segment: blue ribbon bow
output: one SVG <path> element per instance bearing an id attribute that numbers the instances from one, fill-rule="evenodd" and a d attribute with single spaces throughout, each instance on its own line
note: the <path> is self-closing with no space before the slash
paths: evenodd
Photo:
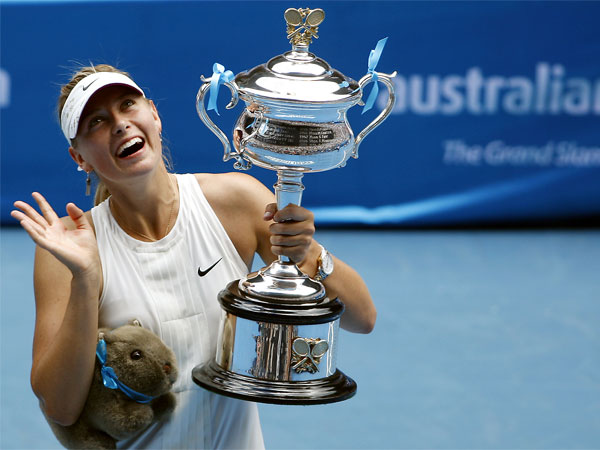
<path id="1" fill-rule="evenodd" d="M 376 71 L 375 73 L 375 69 L 377 65 L 388 38 L 387 37 L 378 41 L 375 49 L 371 51 L 368 60 L 368 73 L 372 74 L 373 87 L 366 102 L 364 108 L 363 106 L 362 115 L 366 112 L 371 109 L 377 97 L 379 91 L 378 82 L 378 76 Z"/>
<path id="2" fill-rule="evenodd" d="M 218 95 L 219 87 L 226 82 L 231 82 L 234 78 L 234 74 L 229 70 L 225 71 L 224 66 L 218 63 L 214 63 L 213 68 L 213 74 L 211 78 L 210 84 L 209 101 L 208 106 L 208 110 L 213 110 L 219 115 L 217 104 L 217 99 Z"/>
<path id="3" fill-rule="evenodd" d="M 101 338 L 97 344 L 96 353 L 98 359 L 102 365 L 101 372 L 104 386 L 110 389 L 119 389 L 131 399 L 139 403 L 147 404 L 157 397 L 149 396 L 138 392 L 130 388 L 121 382 L 119 380 L 113 368 L 109 366 L 106 366 L 106 359 L 107 355 L 106 350 L 106 342 Z"/>

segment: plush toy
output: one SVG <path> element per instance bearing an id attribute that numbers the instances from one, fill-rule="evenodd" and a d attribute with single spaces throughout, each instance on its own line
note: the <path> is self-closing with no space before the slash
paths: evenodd
<path id="1" fill-rule="evenodd" d="M 59 442 L 69 449 L 91 448 L 108 449 L 116 448 L 116 441 L 126 439 L 135 435 L 173 410 L 175 405 L 175 396 L 170 390 L 177 377 L 177 368 L 174 354 L 155 334 L 139 326 L 139 321 L 112 330 L 100 329 L 94 376 L 84 408 L 77 422 L 70 426 L 64 427 L 48 419 L 50 425 Z"/>

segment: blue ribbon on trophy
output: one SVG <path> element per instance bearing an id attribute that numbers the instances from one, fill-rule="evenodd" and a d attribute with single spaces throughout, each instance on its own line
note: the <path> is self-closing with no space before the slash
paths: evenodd
<path id="1" fill-rule="evenodd" d="M 229 70 L 225 70 L 224 66 L 218 63 L 214 63 L 213 68 L 213 74 L 211 78 L 210 85 L 210 93 L 208 106 L 207 110 L 213 110 L 219 115 L 217 104 L 217 99 L 218 95 L 219 87 L 226 82 L 231 82 L 234 78 L 234 74 Z"/>
<path id="2" fill-rule="evenodd" d="M 372 74 L 373 87 L 366 102 L 364 106 L 361 115 L 371 109 L 377 97 L 379 91 L 378 82 L 378 76 L 375 70 L 388 38 L 387 37 L 378 41 L 375 49 L 371 51 L 368 60 L 368 73 Z"/>

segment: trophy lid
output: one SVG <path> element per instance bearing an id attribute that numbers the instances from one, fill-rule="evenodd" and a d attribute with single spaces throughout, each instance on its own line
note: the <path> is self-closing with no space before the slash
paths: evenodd
<path id="1" fill-rule="evenodd" d="M 274 100 L 297 102 L 326 103 L 339 103 L 356 102 L 360 100 L 360 88 L 357 82 L 334 69 L 325 61 L 309 52 L 308 48 L 313 38 L 317 38 L 318 25 L 324 20 L 324 12 L 320 9 L 311 10 L 289 8 L 285 13 L 285 18 L 288 25 L 288 37 L 292 46 L 292 50 L 271 59 L 266 63 L 239 74 L 235 77 L 235 81 L 242 95 L 246 94 L 254 99 L 262 97 Z"/>

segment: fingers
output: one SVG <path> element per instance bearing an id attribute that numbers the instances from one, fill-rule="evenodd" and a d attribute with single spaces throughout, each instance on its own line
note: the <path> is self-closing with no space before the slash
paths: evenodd
<path id="1" fill-rule="evenodd" d="M 89 222 L 86 217 L 83 210 L 79 208 L 73 203 L 67 203 L 66 210 L 69 216 L 73 221 L 76 225 L 78 229 L 86 228 L 90 228 Z"/>
<path id="2" fill-rule="evenodd" d="M 36 201 L 44 217 L 51 226 L 54 223 L 60 219 L 55 212 L 43 196 L 39 192 L 35 192 L 31 194 Z"/>
<path id="3" fill-rule="evenodd" d="M 295 262 L 299 262 L 304 259 L 311 245 L 313 236 L 315 231 L 313 214 L 307 209 L 291 204 L 279 211 L 278 212 L 276 204 L 272 203 L 265 208 L 264 220 L 274 220 L 275 222 L 270 225 L 269 229 L 271 233 L 270 240 L 272 253 L 279 256 L 286 256 Z"/>
<path id="4" fill-rule="evenodd" d="M 242 134 L 242 130 L 236 129 L 233 134 L 233 142 L 236 150 L 240 150 Z"/>
<path id="5" fill-rule="evenodd" d="M 37 210 L 27 203 L 22 201 L 17 201 L 12 205 L 22 211 L 21 215 L 22 214 L 30 220 L 42 227 L 47 226 L 49 223 L 46 217 L 39 214 Z M 39 204 L 40 200 L 42 203 L 46 201 L 41 196 L 41 200 L 36 199 L 34 194 L 34 198 Z M 19 220 L 21 221 L 25 218 L 20 216 Z M 15 211 L 15 212 L 19 213 L 19 211 Z"/>
<path id="6" fill-rule="evenodd" d="M 312 237 L 315 231 L 314 222 L 311 220 L 304 221 L 297 222 L 293 221 L 288 221 L 277 223 L 273 223 L 268 227 L 272 235 L 288 236 L 290 237 L 298 235 L 306 235 Z"/>
<path id="7" fill-rule="evenodd" d="M 267 221 L 273 220 L 274 216 L 277 211 L 277 207 L 276 203 L 271 203 L 266 206 L 264 216 L 264 220 Z"/>
<path id="8" fill-rule="evenodd" d="M 298 263 L 304 260 L 310 248 L 312 240 L 311 236 L 304 236 L 284 237 L 275 235 L 271 237 L 271 250 L 274 255 L 281 256 L 285 256 Z"/>
<path id="9" fill-rule="evenodd" d="M 35 191 L 32 196 L 38 205 L 43 215 L 40 214 L 34 207 L 27 203 L 22 201 L 15 201 L 14 206 L 19 209 L 11 211 L 11 216 L 20 222 L 20 224 L 30 236 L 38 245 L 46 246 L 47 242 L 48 232 L 54 227 L 64 228 L 59 218 L 43 196 Z"/>
<path id="10" fill-rule="evenodd" d="M 20 211 L 13 210 L 10 215 L 17 220 L 18 220 L 22 228 L 28 233 L 30 237 L 35 243 L 43 248 L 48 248 L 47 231 L 49 227 L 47 222 L 41 224 L 37 222 L 29 216 Z M 24 202 L 15 202 L 15 206 L 19 207 L 23 210 L 23 205 L 19 205 L 22 203 L 27 206 L 36 213 L 36 215 L 42 219 L 36 211 Z"/>
<path id="11" fill-rule="evenodd" d="M 38 213 L 32 206 L 25 202 L 21 201 L 15 201 L 14 206 L 22 211 L 25 215 L 38 224 L 42 226 L 54 224 L 59 218 L 43 196 L 35 191 L 32 196 L 38 205 L 43 216 Z"/>
<path id="12" fill-rule="evenodd" d="M 297 221 L 295 222 L 307 221 L 314 222 L 314 216 L 312 212 L 302 207 L 293 204 L 289 204 L 284 208 L 280 210 L 275 212 L 273 219 L 276 222 Z M 275 207 L 276 210 L 276 204 Z"/>
<path id="13" fill-rule="evenodd" d="M 17 220 L 21 222 L 26 221 L 30 221 L 40 226 L 42 226 L 47 223 L 41 215 L 32 207 L 28 204 L 24 202 L 20 201 L 16 201 L 13 205 L 21 211 L 13 210 L 10 215 Z"/>
<path id="14" fill-rule="evenodd" d="M 20 224 L 35 242 L 37 243 L 44 231 L 44 227 L 27 215 L 20 211 L 14 210 L 9 214 L 15 219 L 20 222 Z M 22 208 L 16 205 L 19 202 L 15 202 L 16 207 Z"/>
<path id="15" fill-rule="evenodd" d="M 278 211 L 276 203 L 270 203 L 265 208 L 264 220 L 268 221 L 272 220 L 279 223 L 283 222 L 292 221 L 300 222 L 303 221 L 309 221 L 314 222 L 314 216 L 312 212 L 300 206 L 289 204 L 284 208 L 282 210 Z"/>

